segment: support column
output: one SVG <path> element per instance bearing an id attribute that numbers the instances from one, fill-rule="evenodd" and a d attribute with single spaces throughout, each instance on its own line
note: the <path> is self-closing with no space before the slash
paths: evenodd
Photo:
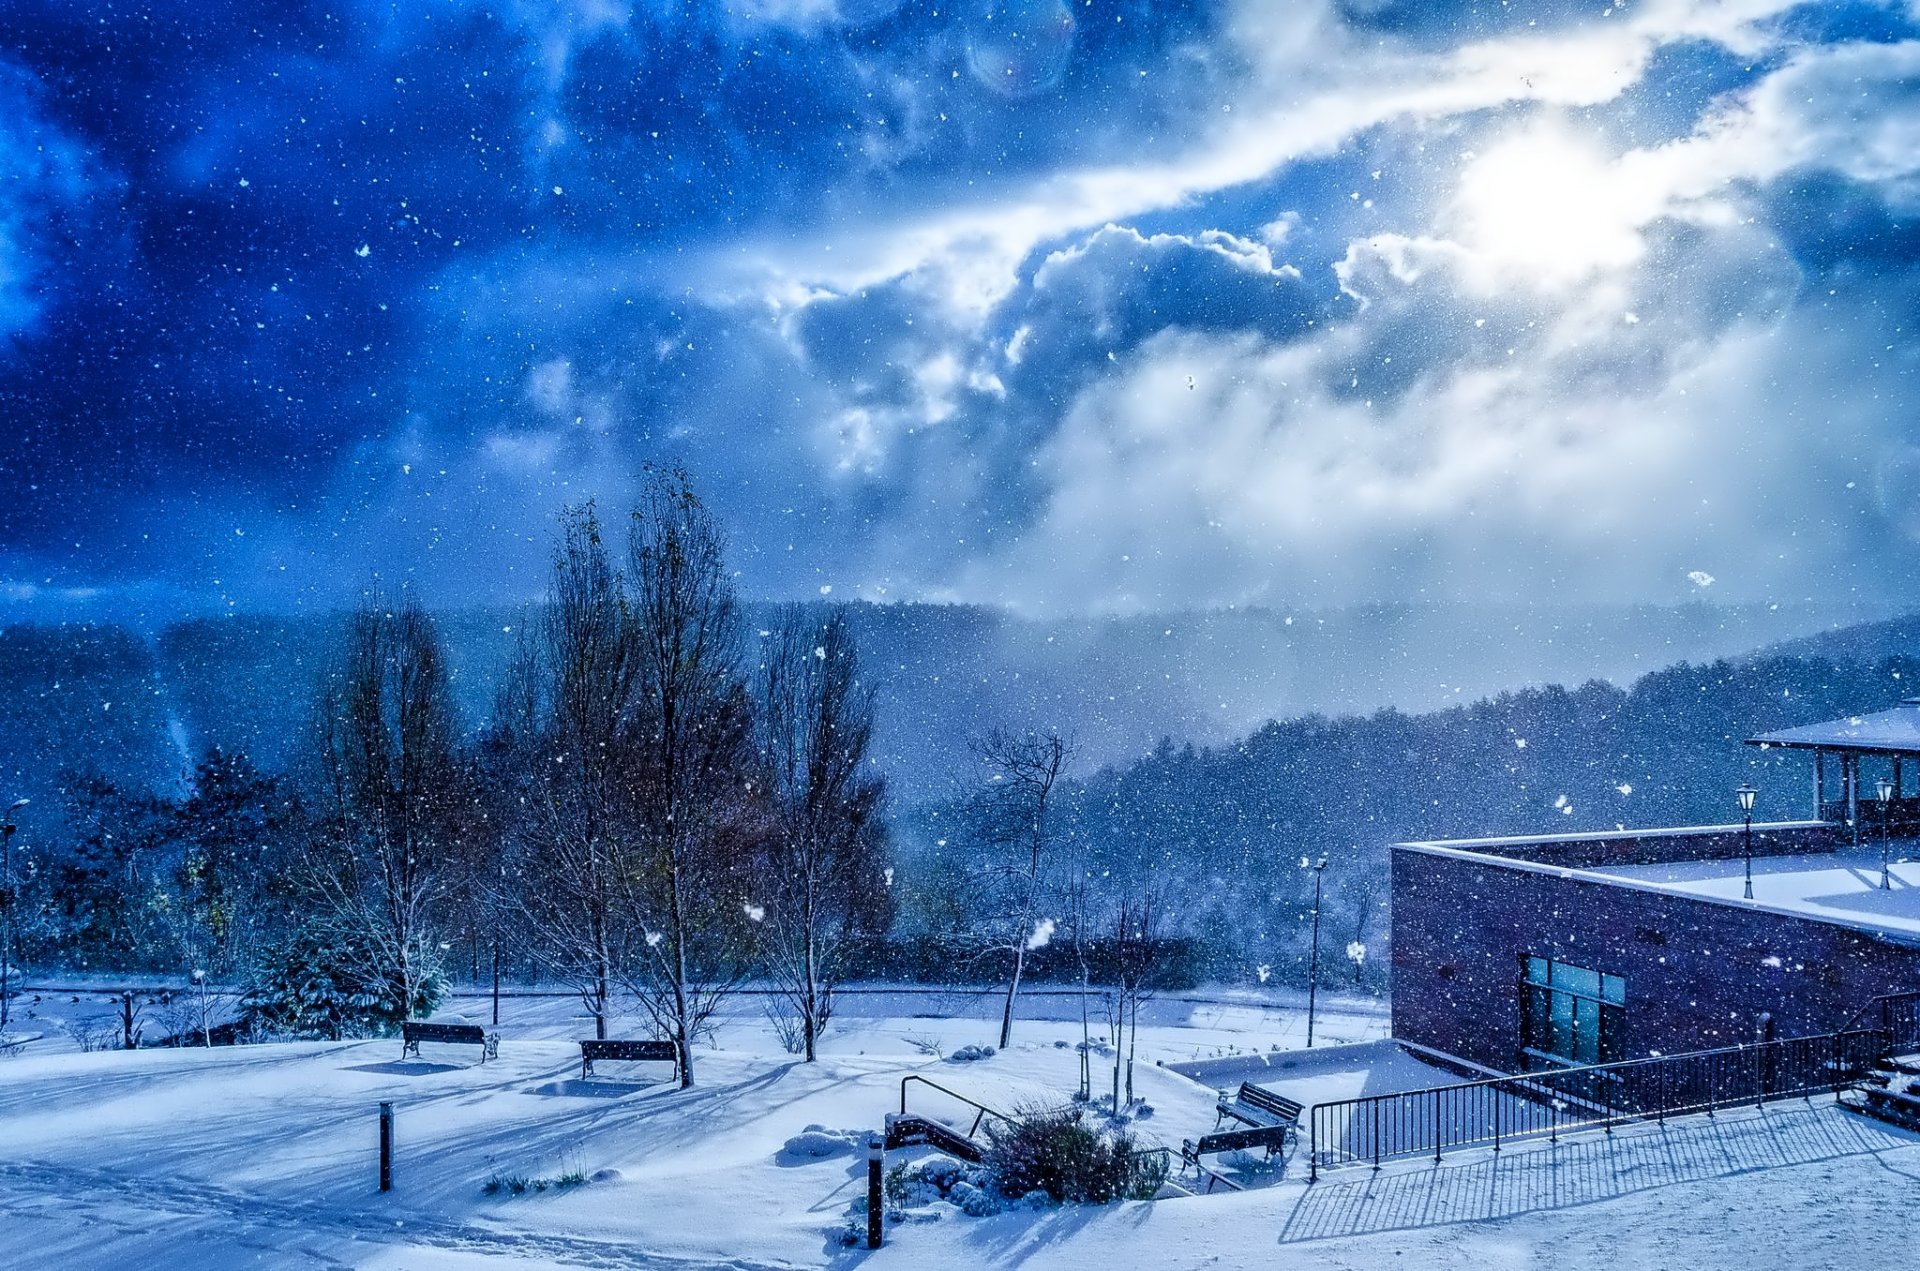
<path id="1" fill-rule="evenodd" d="M 1859 765 L 1860 755 L 1850 752 L 1843 755 L 1843 767 L 1845 782 L 1847 809 L 1847 818 L 1852 830 L 1853 841 L 1857 844 L 1860 840 L 1859 810 L 1858 805 Z"/>
<path id="2" fill-rule="evenodd" d="M 1815 748 L 1814 753 L 1814 793 L 1815 803 L 1813 820 L 1824 820 L 1825 786 L 1825 751 Z"/>

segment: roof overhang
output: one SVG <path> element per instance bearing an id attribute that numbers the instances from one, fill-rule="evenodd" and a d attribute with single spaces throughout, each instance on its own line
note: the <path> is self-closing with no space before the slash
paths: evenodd
<path id="1" fill-rule="evenodd" d="M 1747 744 L 1768 748 L 1773 747 L 1920 756 L 1920 698 L 1907 698 L 1894 708 L 1766 733 L 1748 739 Z"/>

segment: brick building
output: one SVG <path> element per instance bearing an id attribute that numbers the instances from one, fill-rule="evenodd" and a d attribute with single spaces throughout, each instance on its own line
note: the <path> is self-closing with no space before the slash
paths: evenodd
<path id="1" fill-rule="evenodd" d="M 1393 1035 L 1484 1065 L 1510 1071 L 1614 1060 L 1831 1031 L 1844 1026 L 1877 995 L 1920 989 L 1920 841 L 1909 836 L 1919 802 L 1901 789 L 1902 760 L 1920 756 L 1920 699 L 1889 711 L 1755 738 L 1753 744 L 1815 750 L 1814 820 L 1745 825 L 1407 843 L 1392 849 Z M 1825 779 L 1828 755 L 1840 760 L 1840 799 L 1831 798 Z M 1884 772 L 1863 798 L 1862 773 Z"/>

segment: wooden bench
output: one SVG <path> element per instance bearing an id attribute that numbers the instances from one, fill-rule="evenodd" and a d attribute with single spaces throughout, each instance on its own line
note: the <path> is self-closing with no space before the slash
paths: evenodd
<path id="1" fill-rule="evenodd" d="M 1305 1109 L 1303 1104 L 1247 1081 L 1234 1094 L 1222 1091 L 1216 1106 L 1216 1131 L 1202 1136 L 1197 1143 L 1183 1143 L 1183 1155 L 1189 1147 L 1193 1158 L 1210 1153 L 1262 1147 L 1270 1157 L 1277 1150 L 1284 1154 L 1292 1149 L 1297 1139 L 1298 1122 Z M 1220 1130 L 1218 1126 L 1230 1119 L 1246 1128 Z"/>
<path id="2" fill-rule="evenodd" d="M 498 1034 L 488 1034 L 485 1029 L 476 1025 L 410 1021 L 403 1021 L 403 1060 L 409 1056 L 419 1058 L 421 1043 L 426 1042 L 450 1044 L 478 1044 L 482 1049 L 481 1063 L 498 1056 Z"/>
<path id="3" fill-rule="evenodd" d="M 676 1080 L 680 1072 L 680 1056 L 677 1044 L 668 1040 L 582 1039 L 579 1043 L 582 1053 L 582 1080 L 594 1075 L 593 1065 L 597 1061 L 664 1062 L 673 1064 L 673 1075 Z"/>

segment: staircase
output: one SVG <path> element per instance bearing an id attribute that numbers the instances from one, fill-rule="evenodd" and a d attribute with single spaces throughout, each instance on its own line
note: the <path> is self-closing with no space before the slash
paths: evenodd
<path id="1" fill-rule="evenodd" d="M 1880 1033 L 1886 1052 L 1851 1087 L 1838 1094 L 1839 1107 L 1920 1133 L 1920 993 L 1887 995 L 1873 1000 L 1849 1022 L 1866 1024 Z"/>
<path id="2" fill-rule="evenodd" d="M 1920 1053 L 1882 1059 L 1851 1088 L 1842 1092 L 1836 1101 L 1844 1109 L 1881 1120 L 1912 1131 L 1920 1132 Z"/>

